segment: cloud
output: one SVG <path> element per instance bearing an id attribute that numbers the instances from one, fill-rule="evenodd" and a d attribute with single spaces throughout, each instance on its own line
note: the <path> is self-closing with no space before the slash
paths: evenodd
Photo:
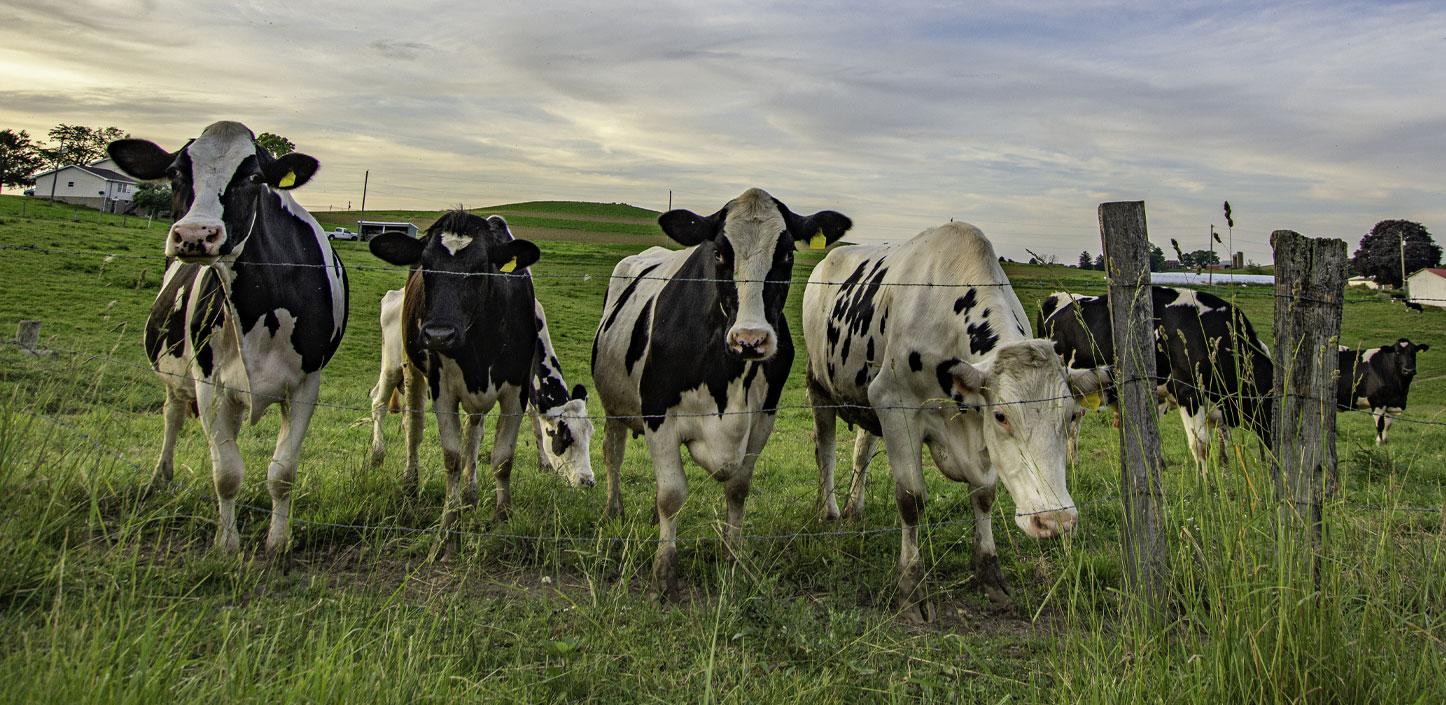
<path id="1" fill-rule="evenodd" d="M 707 211 L 754 184 L 800 209 L 839 208 L 859 223 L 851 239 L 899 239 L 953 217 L 977 223 L 1012 257 L 1028 246 L 1066 255 L 1099 248 L 1095 208 L 1101 200 L 1144 198 L 1155 238 L 1205 238 L 1223 200 L 1230 199 L 1248 256 L 1265 260 L 1269 231 L 1281 227 L 1354 238 L 1386 216 L 1442 224 L 1446 210 L 1435 185 L 1446 139 L 1446 64 L 1432 61 L 1446 32 L 1446 10 L 1423 4 L 1326 4 L 1271 6 L 1232 2 L 1160 6 L 1156 3 L 896 4 L 659 3 L 459 6 L 424 2 L 402 14 L 386 3 L 74 3 L 61 7 L 21 0 L 0 10 L 0 125 L 41 133 L 58 121 L 114 125 L 165 144 L 179 144 L 214 119 L 240 119 L 256 130 L 283 133 L 323 162 L 323 171 L 300 195 L 308 205 L 358 201 L 362 171 L 371 170 L 370 207 L 420 207 L 549 198 L 625 201 L 661 208 L 671 188 L 676 204 Z"/>

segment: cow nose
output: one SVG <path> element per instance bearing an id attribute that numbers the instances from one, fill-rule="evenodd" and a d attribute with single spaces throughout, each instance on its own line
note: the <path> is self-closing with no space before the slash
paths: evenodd
<path id="1" fill-rule="evenodd" d="M 576 485 L 584 488 L 591 488 L 595 486 L 595 478 L 591 475 L 587 475 L 577 478 Z"/>
<path id="2" fill-rule="evenodd" d="M 172 226 L 170 233 L 171 254 L 182 257 L 217 256 L 223 239 L 224 227 L 219 224 L 177 223 Z"/>
<path id="3" fill-rule="evenodd" d="M 460 337 L 458 329 L 454 326 L 447 324 L 425 324 L 421 332 L 422 344 L 429 349 L 440 350 L 447 350 L 457 347 Z"/>
<path id="4" fill-rule="evenodd" d="M 1071 532 L 1076 524 L 1078 515 L 1075 510 L 1060 511 L 1037 514 L 1031 517 L 1031 524 L 1035 538 L 1042 539 L 1054 538 Z"/>
<path id="5" fill-rule="evenodd" d="M 746 358 L 755 359 L 768 357 L 772 352 L 772 331 L 767 329 L 745 328 L 735 328 L 728 333 L 728 345 L 733 352 Z"/>

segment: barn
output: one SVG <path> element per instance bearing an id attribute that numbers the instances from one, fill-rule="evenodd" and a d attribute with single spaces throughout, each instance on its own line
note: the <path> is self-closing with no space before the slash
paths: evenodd
<path id="1" fill-rule="evenodd" d="M 55 200 L 88 207 L 108 212 L 126 212 L 129 208 L 139 183 L 130 177 L 112 169 L 113 163 L 108 159 L 88 165 L 69 165 L 35 175 L 34 195 L 41 198 L 51 198 L 52 194 Z"/>
<path id="2" fill-rule="evenodd" d="M 1408 276 L 1406 281 L 1409 300 L 1414 303 L 1442 308 L 1446 308 L 1446 268 L 1435 267 L 1421 269 Z"/>
<path id="3" fill-rule="evenodd" d="M 367 221 L 358 221 L 358 234 L 361 241 L 368 241 L 380 234 L 391 231 L 401 231 L 412 237 L 417 237 L 417 226 L 409 222 L 399 222 Z"/>

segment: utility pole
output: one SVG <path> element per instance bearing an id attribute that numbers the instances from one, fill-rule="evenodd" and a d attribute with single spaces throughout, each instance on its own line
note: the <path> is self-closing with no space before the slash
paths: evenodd
<path id="1" fill-rule="evenodd" d="M 1217 238 L 1215 230 L 1215 226 L 1212 222 L 1210 226 L 1210 237 L 1207 242 L 1209 248 L 1209 252 L 1213 255 L 1214 251 L 1213 248 L 1214 242 Z M 1212 256 L 1206 260 L 1207 279 L 1207 283 L 1213 284 L 1213 274 L 1212 263 L 1209 261 L 1215 258 Z"/>
<path id="2" fill-rule="evenodd" d="M 1405 244 L 1405 232 L 1402 230 L 1397 232 L 1400 246 L 1400 268 L 1401 272 L 1400 283 L 1400 288 L 1404 290 L 1406 286 Z"/>
<path id="3" fill-rule="evenodd" d="M 668 210 L 671 211 L 672 209 L 672 191 L 670 188 L 668 191 Z"/>
<path id="4" fill-rule="evenodd" d="M 56 154 L 55 165 L 55 169 L 52 175 L 52 186 L 49 200 L 53 203 L 55 200 L 56 188 L 58 181 L 61 166 L 60 162 L 64 154 L 65 142 L 62 136 L 59 149 Z"/>
<path id="5" fill-rule="evenodd" d="M 369 170 L 364 171 L 364 183 L 359 221 L 364 220 L 365 214 L 365 204 L 369 180 Z"/>

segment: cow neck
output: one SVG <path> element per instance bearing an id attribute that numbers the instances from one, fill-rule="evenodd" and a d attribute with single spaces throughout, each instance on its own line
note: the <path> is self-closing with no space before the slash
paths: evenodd
<path id="1" fill-rule="evenodd" d="M 245 416 L 252 417 L 254 403 L 249 382 L 249 374 L 245 362 L 244 340 L 240 326 L 240 318 L 235 302 L 233 282 L 237 275 L 234 265 L 244 254 L 246 245 L 254 233 L 256 225 L 262 205 L 262 194 L 269 193 L 269 189 L 260 190 L 253 206 L 251 219 L 245 235 L 230 253 L 205 266 L 208 271 L 215 276 L 223 292 L 222 311 L 223 325 L 234 347 L 230 352 L 242 363 L 238 366 L 242 378 L 240 386 L 245 392 L 242 396 L 245 404 Z"/>

